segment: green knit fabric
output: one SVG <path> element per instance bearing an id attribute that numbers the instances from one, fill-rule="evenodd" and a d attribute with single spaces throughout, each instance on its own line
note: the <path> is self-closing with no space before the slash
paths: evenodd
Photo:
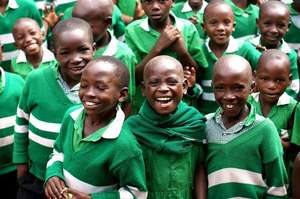
<path id="1" fill-rule="evenodd" d="M 180 103 L 174 113 L 164 116 L 160 115 L 153 110 L 146 99 L 140 110 L 138 115 L 130 117 L 127 121 L 127 125 L 131 126 L 131 129 L 136 136 L 140 143 L 157 151 L 180 154 L 185 153 L 192 147 L 192 143 L 196 142 L 198 143 L 202 142 L 205 136 L 203 132 L 204 130 L 204 119 L 203 115 L 194 108 L 187 105 L 183 102 Z"/>

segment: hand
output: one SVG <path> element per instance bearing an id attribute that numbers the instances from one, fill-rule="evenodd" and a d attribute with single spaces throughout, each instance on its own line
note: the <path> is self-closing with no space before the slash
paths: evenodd
<path id="1" fill-rule="evenodd" d="M 160 50 L 163 50 L 167 48 L 172 44 L 178 39 L 181 37 L 180 31 L 175 27 L 172 25 L 167 25 L 163 31 L 162 31 L 158 40 L 156 44 L 156 46 L 160 48 Z"/>
<path id="2" fill-rule="evenodd" d="M 28 165 L 26 164 L 19 164 L 21 165 L 17 165 L 17 178 L 19 178 L 23 176 L 27 173 L 28 169 Z"/>
<path id="3" fill-rule="evenodd" d="M 171 45 L 171 50 L 175 52 L 176 52 L 177 55 L 182 56 L 183 56 L 188 53 L 186 48 L 185 45 L 183 37 L 182 38 L 180 31 L 179 34 L 180 35 L 178 39 Z"/>
<path id="4" fill-rule="evenodd" d="M 65 185 L 64 181 L 63 181 L 59 178 L 55 176 L 53 177 L 52 177 L 46 182 L 45 191 L 46 197 L 50 199 L 55 198 L 68 198 L 67 193 L 65 190 L 67 189 Z"/>
<path id="5" fill-rule="evenodd" d="M 187 19 L 195 25 L 198 23 L 198 17 L 197 16 L 193 16 Z"/>
<path id="6" fill-rule="evenodd" d="M 49 26 L 52 28 L 59 22 L 64 14 L 62 13 L 61 12 L 58 16 L 55 12 L 54 8 L 54 4 L 53 3 L 49 6 L 51 7 L 49 9 L 48 6 L 45 6 L 44 15 L 43 19 L 48 25 Z"/>
<path id="7" fill-rule="evenodd" d="M 74 199 L 91 199 L 91 196 L 82 192 L 69 188 L 68 188 L 67 192 L 69 196 L 70 197 L 66 198 L 67 199 L 69 198 Z M 70 196 L 71 194 L 71 198 Z"/>
<path id="8" fill-rule="evenodd" d="M 285 150 L 289 148 L 290 144 L 290 142 L 285 139 L 287 138 L 281 138 L 281 143 L 283 147 Z"/>
<path id="9" fill-rule="evenodd" d="M 194 67 L 191 67 L 187 66 L 185 67 L 184 68 L 184 77 L 187 79 L 188 87 L 189 88 L 193 87 L 196 81 L 196 71 Z"/>

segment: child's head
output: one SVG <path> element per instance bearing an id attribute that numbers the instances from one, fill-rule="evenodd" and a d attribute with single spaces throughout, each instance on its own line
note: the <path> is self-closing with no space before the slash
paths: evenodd
<path id="1" fill-rule="evenodd" d="M 60 65 L 60 71 L 65 81 L 70 82 L 79 82 L 82 72 L 87 63 L 93 58 L 93 38 L 92 34 L 91 29 L 88 23 L 81 19 L 75 18 L 70 18 L 70 19 L 59 22 L 55 27 L 53 31 L 54 49 L 54 53 L 56 58 Z"/>
<path id="2" fill-rule="evenodd" d="M 268 1 L 260 6 L 259 15 L 259 17 L 257 21 L 257 26 L 260 31 L 261 37 L 261 44 L 267 48 L 268 49 L 274 48 L 278 48 L 281 44 L 282 39 L 288 30 L 289 26 L 289 19 L 290 15 L 287 6 L 283 3 L 279 1 L 271 0 L 273 1 Z"/>
<path id="3" fill-rule="evenodd" d="M 159 114 L 164 115 L 172 113 L 176 108 L 179 103 L 182 99 L 183 95 L 186 91 L 187 87 L 187 83 L 185 78 L 184 78 L 182 65 L 175 59 L 171 57 L 167 56 L 157 56 L 149 61 L 145 66 L 144 71 L 144 81 L 142 90 L 144 95 L 147 99 L 151 107 Z"/>
<path id="4" fill-rule="evenodd" d="M 78 0 L 76 3 L 71 16 L 75 17 L 80 18 L 84 20 L 89 23 L 92 29 L 94 40 L 97 41 L 101 40 L 107 31 L 112 22 L 113 4 L 111 0 Z"/>
<path id="5" fill-rule="evenodd" d="M 246 104 L 248 96 L 251 92 L 252 88 L 252 73 L 250 65 L 245 59 L 239 56 L 235 55 L 230 55 L 222 57 L 216 62 L 214 66 L 213 79 L 212 83 L 216 101 L 217 101 L 223 111 L 223 116 L 229 121 L 239 121 L 244 118 L 247 114 L 248 109 Z"/>
<path id="6" fill-rule="evenodd" d="M 211 1 L 207 6 L 204 11 L 203 24 L 203 29 L 204 31 L 208 36 L 211 40 L 209 41 L 216 45 L 221 46 L 226 45 L 230 42 L 229 41 L 231 35 L 234 30 L 234 15 L 232 10 L 230 6 L 226 3 L 222 1 Z"/>
<path id="7" fill-rule="evenodd" d="M 144 8 L 145 13 L 148 17 L 151 23 L 162 23 L 168 19 L 171 7 L 172 7 L 173 1 L 174 0 L 141 0 L 142 6 L 143 10 Z"/>
<path id="8" fill-rule="evenodd" d="M 188 0 L 188 3 L 192 9 L 192 10 L 196 10 L 196 11 L 200 10 L 203 4 L 203 0 Z"/>
<path id="9" fill-rule="evenodd" d="M 255 76 L 256 87 L 260 93 L 260 100 L 272 104 L 276 104 L 279 98 L 283 93 L 288 86 L 290 85 L 292 77 L 290 73 L 290 62 L 288 56 L 284 53 L 276 49 L 264 51 L 259 60 L 258 65 Z"/>
<path id="10" fill-rule="evenodd" d="M 118 103 L 123 101 L 127 98 L 128 92 L 129 73 L 126 66 L 120 61 L 113 57 L 107 56 L 103 56 L 88 63 L 86 67 L 83 72 L 80 83 L 80 88 L 79 95 L 83 105 L 89 115 L 98 115 L 102 117 L 113 117 Z"/>
<path id="11" fill-rule="evenodd" d="M 22 18 L 17 20 L 13 27 L 12 33 L 15 41 L 15 46 L 19 49 L 23 51 L 26 55 L 31 55 L 38 54 L 41 52 L 41 48 L 43 41 L 43 33 L 40 28 L 37 22 L 34 20 L 30 18 Z"/>

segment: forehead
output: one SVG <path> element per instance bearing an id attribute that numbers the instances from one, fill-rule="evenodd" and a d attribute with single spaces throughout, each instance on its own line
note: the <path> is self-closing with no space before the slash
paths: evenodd
<path id="1" fill-rule="evenodd" d="M 289 12 L 287 8 L 285 6 L 281 6 L 277 5 L 278 6 L 267 6 L 263 7 L 260 11 L 260 18 L 267 18 L 267 17 L 271 18 L 276 17 L 280 17 L 284 19 L 288 20 L 289 16 Z"/>
<path id="2" fill-rule="evenodd" d="M 261 60 L 260 64 L 258 68 L 257 73 L 259 73 L 266 72 L 264 73 L 275 72 L 272 74 L 277 74 L 279 75 L 283 73 L 287 73 L 289 74 L 290 69 L 290 65 L 289 61 L 283 58 L 277 59 L 279 58 L 272 58 L 274 59 L 269 58 L 267 59 L 265 59 Z"/>
<path id="3" fill-rule="evenodd" d="M 116 67 L 109 63 L 105 62 L 90 62 L 86 67 L 83 72 L 83 74 L 88 75 L 93 77 L 88 77 L 91 78 L 100 79 L 107 78 L 109 79 L 117 77 L 116 72 Z"/>
<path id="4" fill-rule="evenodd" d="M 68 30 L 61 32 L 57 33 L 55 36 L 56 43 L 57 43 L 60 45 L 70 45 L 77 46 L 82 44 L 83 43 L 91 43 L 90 38 L 90 34 L 88 34 L 86 30 L 82 29 L 71 29 L 73 30 Z M 60 47 L 59 45 L 58 47 Z"/>
<path id="5" fill-rule="evenodd" d="M 111 16 L 113 11 L 113 6 L 111 5 L 106 4 L 98 6 L 96 5 L 90 6 L 92 5 L 81 5 L 82 3 L 81 4 L 76 6 L 73 11 L 72 14 L 73 17 L 76 17 L 85 19 L 104 18 L 108 16 Z"/>
<path id="6" fill-rule="evenodd" d="M 249 70 L 245 67 L 239 67 L 237 63 L 235 66 L 232 62 L 230 63 L 225 62 L 221 63 L 221 61 L 218 66 L 215 66 L 216 68 L 213 75 L 213 80 L 215 84 L 220 83 L 232 84 L 236 84 L 241 83 L 239 84 L 245 83 L 249 83 L 252 79 L 252 75 L 250 69 Z M 228 66 L 228 64 L 231 64 L 231 66 Z"/>
<path id="7" fill-rule="evenodd" d="M 13 32 L 20 31 L 24 31 L 26 29 L 31 29 L 40 30 L 40 28 L 38 24 L 34 21 L 30 20 L 23 20 L 21 21 L 16 23 L 13 29 Z"/>
<path id="8" fill-rule="evenodd" d="M 219 3 L 212 5 L 208 5 L 208 6 L 205 11 L 205 16 L 208 17 L 213 17 L 217 14 L 219 16 L 233 17 L 233 13 L 231 8 L 226 4 L 220 3 L 220 5 Z"/>
<path id="9" fill-rule="evenodd" d="M 182 66 L 180 66 L 175 63 L 163 63 L 165 62 L 157 63 L 158 62 L 148 65 L 145 71 L 145 79 L 153 78 L 154 77 L 158 77 L 162 78 L 167 77 L 171 75 L 174 77 L 178 77 L 179 78 L 183 76 L 183 73 L 181 68 L 180 67 Z"/>

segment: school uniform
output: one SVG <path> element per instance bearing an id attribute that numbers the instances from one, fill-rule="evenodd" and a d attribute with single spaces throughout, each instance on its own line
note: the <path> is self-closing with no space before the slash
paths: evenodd
<path id="1" fill-rule="evenodd" d="M 208 117 L 206 129 L 207 139 L 207 156 L 206 161 L 208 176 L 208 199 L 227 198 L 251 198 L 255 199 L 264 198 L 287 198 L 287 192 L 285 184 L 287 184 L 287 176 L 282 157 L 283 152 L 278 134 L 274 125 L 270 120 L 256 114 L 254 107 L 251 107 L 249 115 L 242 121 L 227 129 L 224 125 L 222 120 L 221 109 L 219 109 Z"/>
<path id="2" fill-rule="evenodd" d="M 118 0 L 117 5 L 120 9 L 120 11 L 124 14 L 129 16 L 134 17 L 136 9 L 137 1 L 138 0 Z"/>
<path id="3" fill-rule="evenodd" d="M 34 19 L 42 28 L 42 22 L 41 17 L 38 10 L 35 5 L 35 3 L 31 0 L 9 0 L 4 14 L 0 13 L 0 40 L 3 46 L 3 59 L 1 63 L 2 66 L 4 70 L 9 71 L 10 71 L 11 59 L 17 56 L 19 51 L 16 48 L 14 44 L 14 39 L 12 34 L 12 30 L 15 23 L 18 19 L 26 17 Z"/>
<path id="4" fill-rule="evenodd" d="M 140 63 L 143 59 L 149 53 L 156 43 L 160 36 L 160 33 L 153 29 L 149 24 L 148 16 L 146 18 L 134 21 L 128 25 L 125 31 L 125 37 L 126 43 L 132 50 L 136 57 L 138 63 Z M 179 18 L 171 14 L 170 16 L 174 21 L 173 25 L 179 29 L 181 33 L 184 40 L 185 45 L 188 51 L 192 57 L 199 67 L 207 67 L 207 63 L 202 51 L 201 46 L 201 40 L 194 25 L 187 20 Z M 145 98 L 142 96 L 140 87 L 137 89 L 135 98 L 132 106 L 133 112 L 137 112 L 143 102 Z M 175 52 L 167 48 L 162 51 L 161 55 L 168 55 L 177 59 L 179 59 Z"/>
<path id="5" fill-rule="evenodd" d="M 64 13 L 66 9 L 68 9 L 70 7 L 74 6 L 74 5 L 76 2 L 76 0 L 46 0 L 47 3 L 54 3 L 55 7 L 55 11 L 57 14 Z"/>
<path id="6" fill-rule="evenodd" d="M 210 113 L 215 112 L 218 107 L 218 105 L 215 100 L 212 85 L 213 67 L 215 63 L 219 60 L 211 49 L 210 50 L 209 43 L 210 39 L 208 37 L 205 44 L 202 45 L 202 48 L 207 61 L 209 67 L 203 69 L 200 75 L 200 84 L 203 89 L 203 92 L 197 105 L 197 107 L 201 112 L 206 114 Z M 259 58 L 260 54 L 254 47 L 249 44 L 243 42 L 243 41 L 230 37 L 229 43 L 227 48 L 223 54 L 224 55 L 228 55 L 233 54 L 241 56 L 245 58 L 252 65 L 256 66 Z"/>
<path id="7" fill-rule="evenodd" d="M 15 194 L 17 189 L 16 176 L 16 166 L 12 163 L 13 141 L 14 143 L 13 134 L 13 128 L 15 121 L 17 105 L 24 85 L 24 81 L 20 76 L 4 71 L 0 66 L 0 129 L 0 182 L 6 185 L 6 188 L 1 191 L 6 197 L 11 198 L 15 198 Z"/>
<path id="8" fill-rule="evenodd" d="M 196 173 L 197 165 L 202 163 L 204 159 L 203 142 L 205 138 L 204 129 L 204 118 L 202 114 L 197 111 L 194 107 L 189 106 L 183 102 L 180 102 L 175 112 L 168 115 L 158 115 L 152 108 L 146 99 L 140 110 L 138 115 L 132 116 L 127 119 L 126 123 L 129 127 L 130 131 L 135 135 L 141 146 L 145 163 L 148 194 L 148 199 L 192 199 L 194 191 L 194 182 Z"/>
<path id="9" fill-rule="evenodd" d="M 286 53 L 289 58 L 290 64 L 290 71 L 292 75 L 292 82 L 290 86 L 286 89 L 286 92 L 291 96 L 295 98 L 299 92 L 299 78 L 297 62 L 297 54 L 294 50 L 289 47 L 287 43 L 283 40 L 281 42 L 281 46 L 277 49 L 279 50 L 285 53 Z M 249 42 L 255 47 L 259 45 L 261 45 L 260 40 L 260 36 L 257 36 L 257 37 L 250 39 Z"/>
<path id="10" fill-rule="evenodd" d="M 27 77 L 22 95 L 17 109 L 17 113 L 14 137 L 15 141 L 13 155 L 13 162 L 17 164 L 29 164 L 29 173 L 34 176 L 35 179 L 39 180 L 43 191 L 43 183 L 45 176 L 46 164 L 51 153 L 55 140 L 58 135 L 61 125 L 61 121 L 66 110 L 72 105 L 80 102 L 78 95 L 79 84 L 70 89 L 63 80 L 58 70 L 58 66 L 54 64 L 54 66 L 38 69 L 31 72 Z M 41 190 L 37 190 L 37 192 L 41 192 Z"/>
<path id="11" fill-rule="evenodd" d="M 113 34 L 109 31 L 110 37 L 111 39 L 109 43 L 105 46 L 97 49 L 94 55 L 95 58 L 103 56 L 112 56 L 120 60 L 121 62 L 127 66 L 130 75 L 129 88 L 129 96 L 131 100 L 135 93 L 136 88 L 135 87 L 135 70 L 136 60 L 135 56 L 130 48 L 124 43 L 117 40 Z"/>
<path id="12" fill-rule="evenodd" d="M 117 108 L 116 117 L 106 126 L 97 130 L 97 131 L 84 138 L 83 136 L 84 122 L 86 117 L 86 113 L 81 105 L 70 108 L 64 117 L 59 135 L 55 143 L 53 153 L 47 164 L 46 181 L 52 177 L 57 176 L 65 182 L 66 186 L 85 193 L 96 199 L 131 198 L 146 199 L 147 195 L 144 172 L 144 164 L 141 151 L 134 137 L 123 124 L 125 116 L 120 107 Z"/>
<path id="13" fill-rule="evenodd" d="M 289 27 L 289 31 L 285 34 L 284 40 L 287 42 L 290 47 L 291 48 L 295 50 L 299 50 L 300 48 L 300 36 L 299 38 L 300 32 L 300 13 L 294 9 L 291 5 L 290 3 L 288 6 L 288 7 L 290 14 L 290 21 L 291 23 Z"/>
<path id="14" fill-rule="evenodd" d="M 240 8 L 234 4 L 231 0 L 225 0 L 226 3 L 231 7 L 234 14 L 234 19 L 236 24 L 235 26 L 235 30 L 232 34 L 234 38 L 239 38 L 243 37 L 245 38 L 250 37 L 254 37 L 258 32 L 258 30 L 256 24 L 256 20 L 258 19 L 259 11 L 259 7 L 253 4 L 249 3 L 249 5 L 244 9 Z"/>
<path id="15" fill-rule="evenodd" d="M 11 64 L 13 72 L 19 75 L 24 79 L 26 79 L 27 75 L 33 70 L 35 69 L 27 60 L 25 53 L 22 50 L 19 55 L 17 57 L 12 59 L 12 63 Z M 50 67 L 56 63 L 56 61 L 55 57 L 51 51 L 46 48 L 47 47 L 42 46 L 43 51 L 43 55 L 42 60 L 38 68 Z"/>
<path id="16" fill-rule="evenodd" d="M 41 16 L 45 15 L 44 14 L 43 12 L 44 12 L 46 4 L 46 0 L 34 0 L 36 6 L 39 11 Z"/>
<path id="17" fill-rule="evenodd" d="M 201 9 L 195 13 L 193 11 L 191 7 L 188 2 L 188 1 L 184 2 L 177 3 L 173 6 L 172 10 L 177 17 L 185 19 L 188 19 L 193 16 L 196 16 L 198 20 L 198 23 L 196 24 L 195 25 L 201 39 L 203 39 L 207 38 L 207 36 L 204 32 L 202 28 L 203 19 L 204 11 L 205 7 L 207 6 L 207 2 L 203 1 L 203 3 Z"/>

